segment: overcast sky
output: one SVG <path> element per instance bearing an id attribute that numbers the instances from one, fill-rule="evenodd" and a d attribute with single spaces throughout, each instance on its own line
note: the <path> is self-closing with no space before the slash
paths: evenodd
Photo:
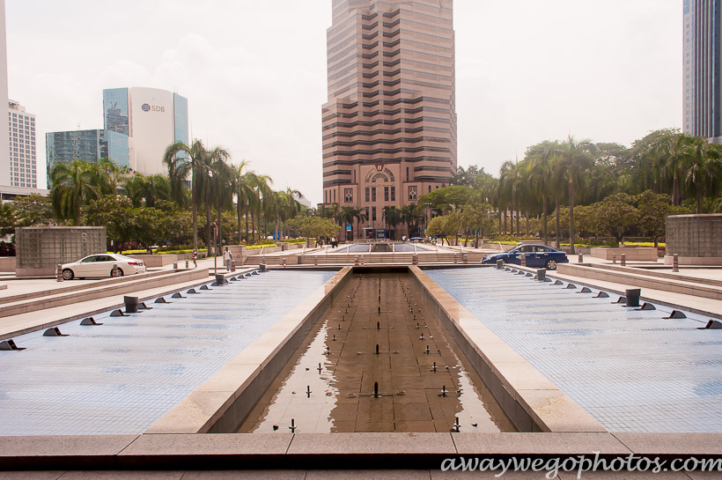
<path id="1" fill-rule="evenodd" d="M 192 136 L 228 149 L 235 161 L 249 160 L 254 170 L 272 176 L 277 190 L 290 186 L 300 190 L 315 204 L 322 199 L 321 132 L 321 106 L 326 100 L 326 56 L 325 31 L 331 22 L 331 0 L 129 0 L 111 2 L 99 0 L 6 0 L 9 96 L 38 116 L 38 159 L 45 161 L 45 132 L 102 127 L 102 89 L 141 86 L 173 90 L 188 98 Z M 564 139 L 568 134 L 601 142 L 629 143 L 654 129 L 682 126 L 682 0 L 455 0 L 459 166 L 479 165 L 496 175 L 503 160 L 522 158 L 526 147 L 546 139 Z M 40 186 L 45 184 L 44 163 L 40 163 Z"/>

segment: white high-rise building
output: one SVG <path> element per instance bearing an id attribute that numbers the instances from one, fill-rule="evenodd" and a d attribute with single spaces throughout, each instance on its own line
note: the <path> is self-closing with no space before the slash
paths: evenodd
<path id="1" fill-rule="evenodd" d="M 0 105 L 8 105 L 8 86 L 6 40 L 5 5 L 5 0 L 0 0 Z M 11 186 L 11 168 L 9 156 L 9 140 L 8 131 L 4 128 L 0 128 L 0 186 Z"/>
<path id="2" fill-rule="evenodd" d="M 9 139 L 8 154 L 10 174 L 9 186 L 28 188 L 37 188 L 36 130 L 35 115 L 26 112 L 24 107 L 14 100 L 8 100 L 8 131 Z"/>
<path id="3" fill-rule="evenodd" d="M 128 165 L 132 170 L 145 175 L 166 174 L 167 170 L 162 161 L 166 148 L 173 143 L 180 141 L 188 144 L 188 104 L 186 98 L 169 91 L 151 88 L 135 87 L 129 88 L 105 89 L 103 95 L 104 129 L 127 136 Z"/>

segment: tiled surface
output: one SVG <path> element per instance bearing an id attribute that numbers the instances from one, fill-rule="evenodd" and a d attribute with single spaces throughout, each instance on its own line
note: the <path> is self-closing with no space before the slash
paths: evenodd
<path id="1" fill-rule="evenodd" d="M 697 330 L 707 320 L 690 314 L 688 319 L 664 320 L 671 309 L 663 307 L 650 311 L 636 311 L 611 303 L 616 297 L 601 299 L 592 298 L 597 292 L 582 294 L 575 290 L 533 281 L 525 277 L 491 269 L 462 269 L 458 270 L 430 270 L 426 273 L 496 334 L 610 431 L 617 432 L 692 432 L 707 433 L 722 432 L 722 369 L 722 330 Z"/>
<path id="2" fill-rule="evenodd" d="M 40 331 L 14 338 L 17 344 L 28 349 L 23 351 L 0 351 L 0 436 L 25 435 L 97 435 L 142 433 L 205 380 L 260 336 L 304 299 L 333 276 L 334 272 L 320 271 L 286 271 L 267 273 L 207 291 L 181 299 L 169 299 L 172 304 L 152 304 L 153 310 L 128 317 L 108 317 L 108 313 L 95 317 L 103 326 L 81 326 L 76 322 L 60 325 L 61 331 L 68 337 L 43 337 Z"/>

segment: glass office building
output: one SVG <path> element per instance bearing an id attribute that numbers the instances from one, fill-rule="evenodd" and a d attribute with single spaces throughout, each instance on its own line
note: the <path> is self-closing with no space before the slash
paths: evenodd
<path id="1" fill-rule="evenodd" d="M 129 136 L 129 108 L 128 89 L 124 88 L 117 89 L 107 89 L 103 91 L 103 99 L 104 125 L 105 129 Z"/>
<path id="2" fill-rule="evenodd" d="M 52 168 L 59 163 L 70 163 L 74 160 L 80 160 L 88 162 L 95 162 L 103 158 L 108 158 L 122 168 L 128 166 L 128 136 L 109 130 L 95 129 L 93 130 L 83 130 L 59 132 L 51 132 L 46 134 L 46 148 L 48 189 L 52 187 L 50 175 Z"/>

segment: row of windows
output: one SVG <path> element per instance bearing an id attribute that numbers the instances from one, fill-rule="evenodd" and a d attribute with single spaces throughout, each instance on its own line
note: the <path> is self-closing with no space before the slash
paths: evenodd
<path id="1" fill-rule="evenodd" d="M 334 151 L 324 154 L 322 158 L 329 158 L 335 156 L 345 156 L 368 155 L 389 154 L 389 155 L 403 152 L 410 153 L 427 152 L 446 153 L 450 154 L 451 150 L 449 148 L 435 147 L 421 146 L 412 148 L 401 147 L 392 149 L 359 150 L 345 151 L 334 150 Z"/>
<path id="2" fill-rule="evenodd" d="M 345 147 L 353 147 L 359 145 L 375 145 L 380 144 L 393 145 L 402 143 L 409 144 L 413 144 L 425 141 L 440 143 L 450 143 L 450 139 L 445 138 L 422 136 L 421 137 L 409 138 L 384 138 L 373 140 L 357 140 L 348 142 L 342 141 L 336 141 L 329 144 L 324 144 L 322 148 Z"/>

